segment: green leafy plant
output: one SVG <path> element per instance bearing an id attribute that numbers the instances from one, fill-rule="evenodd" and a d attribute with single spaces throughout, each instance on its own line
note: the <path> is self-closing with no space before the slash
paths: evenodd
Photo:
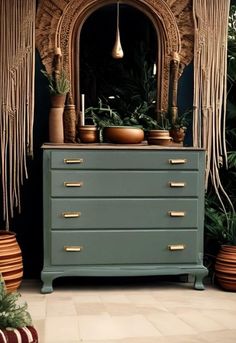
<path id="1" fill-rule="evenodd" d="M 170 119 L 170 128 L 173 129 L 178 129 L 182 128 L 185 132 L 186 131 L 189 124 L 192 119 L 192 109 L 189 109 L 187 110 L 181 114 L 178 114 L 178 115 L 175 121 L 173 123 Z"/>
<path id="2" fill-rule="evenodd" d="M 18 328 L 31 325 L 32 321 L 31 317 L 27 309 L 27 303 L 22 304 L 18 304 L 18 300 L 20 296 L 19 292 L 7 293 L 6 291 L 5 284 L 0 273 L 0 329 L 11 328 Z"/>
<path id="3" fill-rule="evenodd" d="M 58 73 L 56 73 L 48 74 L 46 70 L 41 70 L 41 71 L 46 78 L 47 78 L 48 82 L 49 91 L 51 95 L 64 95 L 68 93 L 70 89 L 70 82 L 68 78 L 64 69 L 63 69 Z"/>
<path id="4" fill-rule="evenodd" d="M 205 233 L 210 239 L 215 241 L 219 245 L 236 245 L 236 213 L 232 210 L 225 212 L 225 210 L 219 206 L 218 202 L 214 199 L 206 198 L 205 203 Z"/>
<path id="5" fill-rule="evenodd" d="M 99 97 L 98 102 L 98 106 L 96 107 L 91 106 L 85 109 L 85 116 L 87 120 L 92 120 L 95 125 L 101 129 L 108 126 L 119 126 L 124 125 L 123 121 L 118 112 L 113 109 L 107 104 L 102 102 L 102 101 Z"/>

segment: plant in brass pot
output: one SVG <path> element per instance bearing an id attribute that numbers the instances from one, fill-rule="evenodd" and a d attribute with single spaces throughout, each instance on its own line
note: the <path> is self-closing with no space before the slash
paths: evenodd
<path id="1" fill-rule="evenodd" d="M 187 128 L 189 125 L 189 123 L 192 118 L 191 113 L 192 115 L 192 110 L 190 109 L 183 113 L 178 115 L 174 122 L 170 120 L 170 134 L 173 139 L 174 142 L 178 143 L 182 143 L 184 140 Z"/>

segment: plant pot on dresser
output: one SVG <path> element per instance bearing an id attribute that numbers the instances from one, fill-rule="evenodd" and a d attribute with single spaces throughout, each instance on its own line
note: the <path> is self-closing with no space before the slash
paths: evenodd
<path id="1" fill-rule="evenodd" d="M 67 276 L 130 276 L 191 274 L 195 276 L 194 289 L 204 289 L 203 279 L 207 274 L 207 270 L 203 265 L 203 229 L 204 207 L 204 151 L 188 148 L 161 148 L 157 146 L 139 145 L 114 145 L 110 144 L 54 146 L 45 144 L 43 161 L 44 199 L 44 265 L 41 276 L 43 282 L 42 293 L 48 293 L 53 291 L 52 283 L 55 278 Z"/>

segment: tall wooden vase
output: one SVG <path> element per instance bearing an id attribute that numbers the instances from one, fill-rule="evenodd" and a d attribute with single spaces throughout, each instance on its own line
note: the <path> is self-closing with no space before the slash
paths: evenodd
<path id="1" fill-rule="evenodd" d="M 55 96 L 51 96 L 51 107 L 49 115 L 49 142 L 54 143 L 64 143 L 64 134 L 63 117 L 66 95 L 53 95 Z"/>
<path id="2" fill-rule="evenodd" d="M 0 272 L 5 282 L 7 292 L 12 292 L 17 290 L 21 283 L 23 275 L 23 268 L 22 255 L 21 250 L 15 236 L 15 233 L 3 230 L 0 230 Z"/>

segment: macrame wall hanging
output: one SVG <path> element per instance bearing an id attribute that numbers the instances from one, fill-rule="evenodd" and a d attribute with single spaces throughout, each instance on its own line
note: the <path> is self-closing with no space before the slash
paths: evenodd
<path id="1" fill-rule="evenodd" d="M 0 57 L 0 102 L 1 106 L 0 121 L 0 134 L 1 152 L 0 173 L 2 186 L 3 202 L 3 219 L 5 222 L 6 229 L 9 229 L 9 219 L 14 215 L 14 208 L 18 207 L 19 213 L 21 208 L 20 195 L 20 188 L 27 175 L 26 154 L 32 155 L 33 151 L 33 130 L 34 108 L 34 97 L 35 43 L 35 19 L 36 5 L 34 0 L 0 0 L 0 40 L 1 44 Z"/>
<path id="2" fill-rule="evenodd" d="M 193 142 L 195 147 L 201 147 L 206 149 L 206 171 L 205 186 L 206 190 L 210 179 L 219 197 L 221 193 L 229 200 L 220 182 L 219 171 L 223 164 L 227 165 L 227 156 L 225 140 L 226 99 L 227 95 L 227 47 L 228 21 L 230 4 L 230 0 L 216 0 L 212 1 L 206 0 L 193 0 L 193 12 L 195 27 L 194 54 L 194 99 Z"/>

